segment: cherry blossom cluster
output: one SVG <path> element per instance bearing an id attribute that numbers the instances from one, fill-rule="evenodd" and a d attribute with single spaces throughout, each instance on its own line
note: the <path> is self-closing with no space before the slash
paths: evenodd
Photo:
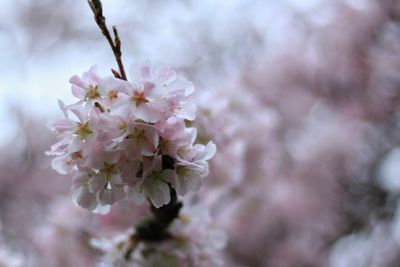
<path id="1" fill-rule="evenodd" d="M 193 266 L 204 267 L 214 267 L 223 266 L 223 259 L 220 251 L 225 247 L 227 239 L 225 232 L 218 229 L 213 225 L 211 216 L 208 209 L 202 205 L 198 204 L 189 208 L 185 205 L 180 215 L 172 224 L 169 230 L 171 238 L 160 243 L 140 241 L 135 240 L 135 230 L 131 229 L 111 239 L 94 239 L 91 241 L 94 248 L 101 250 L 104 254 L 99 266 L 104 267 L 114 266 L 137 267 L 156 267 L 160 266 L 167 267 L 189 267 Z"/>
<path id="2" fill-rule="evenodd" d="M 130 72 L 130 80 L 126 81 L 112 77 L 103 78 L 98 75 L 94 66 L 80 77 L 74 75 L 70 80 L 72 93 L 79 101 L 70 105 L 59 102 L 65 118 L 55 121 L 51 126 L 52 130 L 60 136 L 60 141 L 53 145 L 47 154 L 55 156 L 51 166 L 61 174 L 73 174 L 73 198 L 79 206 L 94 211 L 107 211 L 111 205 L 124 199 L 129 199 L 140 205 L 147 197 L 156 208 L 170 203 L 170 187 L 174 188 L 179 195 L 184 195 L 189 191 L 198 191 L 204 178 L 208 175 L 208 160 L 212 158 L 216 151 L 216 145 L 210 141 L 206 145 L 196 144 L 197 132 L 196 128 L 188 127 L 195 118 L 195 105 L 188 101 L 188 96 L 194 92 L 193 84 L 181 77 L 169 67 L 164 65 L 153 68 L 147 61 L 145 63 L 132 65 Z"/>

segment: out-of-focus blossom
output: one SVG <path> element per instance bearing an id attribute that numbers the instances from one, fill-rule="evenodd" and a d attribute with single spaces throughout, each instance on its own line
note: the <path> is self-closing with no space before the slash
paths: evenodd
<path id="1" fill-rule="evenodd" d="M 169 267 L 181 266 L 182 267 L 212 267 L 223 266 L 223 261 L 221 253 L 222 248 L 224 248 L 227 238 L 224 232 L 215 228 L 210 215 L 206 207 L 199 205 L 195 206 L 186 205 L 178 217 L 169 228 L 170 238 L 159 243 L 139 241 L 135 240 L 135 235 L 133 230 L 129 230 L 124 234 L 116 236 L 112 240 L 100 239 L 94 239 L 92 243 L 94 247 L 104 252 L 100 266 L 119 266 L 142 267 L 154 267 L 158 266 Z"/>
<path id="2" fill-rule="evenodd" d="M 24 260 L 22 256 L 18 254 L 13 252 L 2 246 L 0 249 L 0 265 L 6 267 L 21 267 L 25 266 Z"/>
<path id="3" fill-rule="evenodd" d="M 32 232 L 32 238 L 37 247 L 40 258 L 37 259 L 36 265 L 47 264 L 55 266 L 72 265 L 80 266 L 93 264 L 93 258 L 91 249 L 88 241 L 93 235 L 92 227 L 96 224 L 90 213 L 77 207 L 72 203 L 70 198 L 64 197 L 60 197 L 55 199 L 50 208 L 50 212 L 46 217 L 42 225 L 33 227 Z M 68 253 L 80 254 L 82 256 L 72 257 Z M 68 218 L 75 218 L 73 221 Z M 59 253 L 63 251 L 64 253 Z M 69 251 L 69 253 L 64 252 Z"/>
<path id="4" fill-rule="evenodd" d="M 370 233 L 364 232 L 357 233 L 346 236 L 343 237 L 334 244 L 330 257 L 330 267 L 351 267 L 378 266 L 395 266 L 398 262 L 398 254 L 400 250 L 399 245 L 393 238 L 392 231 L 390 224 L 377 224 Z"/>

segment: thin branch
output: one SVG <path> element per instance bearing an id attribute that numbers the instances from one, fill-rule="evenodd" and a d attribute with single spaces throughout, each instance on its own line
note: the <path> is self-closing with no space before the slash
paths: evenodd
<path id="1" fill-rule="evenodd" d="M 108 29 L 106 24 L 106 20 L 103 14 L 102 5 L 100 0 L 88 0 L 88 3 L 92 10 L 94 15 L 95 20 L 102 33 L 107 40 L 112 50 L 116 60 L 119 70 L 118 74 L 114 69 L 112 71 L 115 77 L 123 80 L 127 80 L 125 70 L 121 58 L 122 54 L 121 49 L 121 43 L 116 26 L 113 26 L 114 41 Z"/>

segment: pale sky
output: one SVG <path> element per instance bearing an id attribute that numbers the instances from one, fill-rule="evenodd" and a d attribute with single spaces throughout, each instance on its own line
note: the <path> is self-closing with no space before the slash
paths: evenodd
<path id="1" fill-rule="evenodd" d="M 25 25 L 21 21 L 17 14 L 18 6 L 31 1 L 27 0 L 16 1 L 11 0 L 1 0 L 0 5 L 0 68 L 2 75 L 0 82 L 0 145 L 8 140 L 14 135 L 16 130 L 14 120 L 10 114 L 9 106 L 20 106 L 28 113 L 52 118 L 62 115 L 57 109 L 57 98 L 68 102 L 72 101 L 68 83 L 68 78 L 74 74 L 80 74 L 94 64 L 98 65 L 103 73 L 108 71 L 109 67 L 114 64 L 110 50 L 101 43 L 91 44 L 67 43 L 63 44 L 48 57 L 38 53 L 29 54 L 29 44 L 38 40 L 28 38 L 22 29 Z M 189 6 L 179 1 L 171 1 L 167 9 L 141 21 L 143 29 L 137 30 L 135 44 L 136 52 L 124 54 L 125 62 L 130 62 L 136 59 L 152 59 L 178 67 L 184 67 L 192 65 L 197 59 L 190 54 L 190 41 L 196 41 L 202 33 L 196 29 L 197 24 L 200 28 L 204 21 L 211 29 L 214 43 L 210 45 L 229 47 L 230 40 L 235 38 L 235 32 L 241 29 L 241 24 L 235 25 L 239 19 L 252 27 L 258 32 L 268 37 L 269 50 L 274 47 L 279 47 L 284 32 L 288 32 L 288 6 L 297 12 L 312 13 L 318 6 L 322 4 L 323 0 L 294 0 L 272 1 L 228 0 L 189 1 Z M 104 8 L 108 20 L 118 25 L 124 25 L 132 16 L 131 10 L 125 8 L 124 1 L 103 0 Z M 79 23 L 96 31 L 89 9 L 85 1 L 79 1 L 76 8 L 82 12 Z M 136 14 L 141 14 L 140 9 L 145 7 L 145 1 L 137 1 Z M 188 40 L 175 38 L 177 30 L 186 33 Z M 50 46 L 52 41 L 57 41 L 57 25 L 54 25 L 56 31 L 48 35 L 54 36 L 55 40 L 47 40 Z M 170 50 L 167 54 L 163 49 L 163 45 L 168 45 Z M 151 30 L 151 34 L 146 31 L 147 27 Z M 128 50 L 129 44 L 123 47 Z M 99 42 L 106 42 L 99 38 Z M 183 50 L 186 55 L 181 55 Z M 226 57 L 230 56 L 229 52 Z"/>

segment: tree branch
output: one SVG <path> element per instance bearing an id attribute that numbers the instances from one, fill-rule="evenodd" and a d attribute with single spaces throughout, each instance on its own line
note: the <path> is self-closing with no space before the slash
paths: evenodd
<path id="1" fill-rule="evenodd" d="M 112 69 L 112 71 L 115 77 L 123 80 L 127 80 L 125 70 L 121 58 L 122 54 L 121 49 L 121 43 L 116 26 L 113 26 L 114 40 L 112 37 L 108 29 L 106 24 L 106 20 L 103 14 L 102 5 L 101 0 L 88 0 L 88 3 L 91 8 L 93 12 L 96 23 L 107 40 L 112 50 L 116 60 L 119 69 L 119 73 Z"/>
<path id="2" fill-rule="evenodd" d="M 179 212 L 183 205 L 183 203 L 178 200 L 176 192 L 173 188 L 169 185 L 171 199 L 170 203 L 159 208 L 154 207 L 156 206 L 151 205 L 152 214 L 148 217 L 141 221 L 136 227 L 136 231 L 139 239 L 149 241 L 161 241 L 167 239 L 171 237 L 168 232 L 168 228 L 171 223 L 179 216 Z M 173 169 L 174 163 L 174 159 L 166 155 L 162 156 L 162 165 L 163 169 Z"/>

